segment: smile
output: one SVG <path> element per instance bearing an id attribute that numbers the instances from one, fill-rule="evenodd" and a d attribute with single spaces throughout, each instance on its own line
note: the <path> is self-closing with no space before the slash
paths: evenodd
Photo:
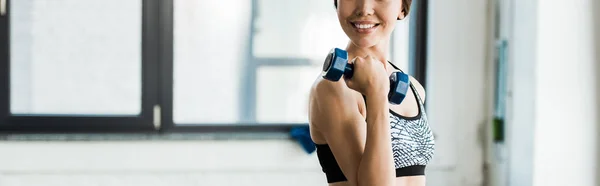
<path id="1" fill-rule="evenodd" d="M 379 23 L 367 22 L 362 21 L 358 21 L 356 22 L 352 22 L 351 24 L 356 32 L 361 33 L 371 33 L 375 31 L 378 27 L 380 25 Z"/>

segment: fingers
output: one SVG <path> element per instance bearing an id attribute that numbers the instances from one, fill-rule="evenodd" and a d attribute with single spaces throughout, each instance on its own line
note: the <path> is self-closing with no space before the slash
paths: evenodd
<path id="1" fill-rule="evenodd" d="M 353 64 L 355 64 L 360 61 L 361 61 L 361 62 L 365 60 L 361 57 L 357 56 L 355 57 L 351 60 L 352 65 Z"/>
<path id="2" fill-rule="evenodd" d="M 344 79 L 345 81 L 344 80 L 345 83 L 349 88 L 354 89 L 354 84 L 352 80 L 348 79 Z"/>
<path id="3" fill-rule="evenodd" d="M 372 62 L 377 62 L 383 65 L 384 69 L 386 69 L 387 65 L 386 67 L 386 63 L 385 61 L 381 61 L 376 58 L 376 57 L 369 55 L 368 55 L 364 58 L 367 59 L 368 59 Z"/>
<path id="4" fill-rule="evenodd" d="M 381 61 L 379 60 L 375 57 L 371 55 L 367 55 L 363 57 L 358 56 L 354 57 L 350 62 L 350 63 L 355 65 L 355 67 L 362 66 L 364 65 L 362 64 L 373 63 L 378 63 L 384 66 L 382 67 L 387 70 L 387 66 L 386 61 Z"/>

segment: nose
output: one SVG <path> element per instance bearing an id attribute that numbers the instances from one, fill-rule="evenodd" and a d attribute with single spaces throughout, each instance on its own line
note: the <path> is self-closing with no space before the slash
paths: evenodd
<path id="1" fill-rule="evenodd" d="M 359 17 L 363 17 L 373 15 L 374 11 L 374 0 L 356 0 L 356 6 L 355 15 L 357 15 Z"/>

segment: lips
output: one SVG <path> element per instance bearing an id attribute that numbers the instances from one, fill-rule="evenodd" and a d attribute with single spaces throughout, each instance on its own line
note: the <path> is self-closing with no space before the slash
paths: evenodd
<path id="1" fill-rule="evenodd" d="M 374 32 L 378 27 L 381 24 L 373 21 L 352 21 L 354 22 L 350 22 L 356 32 L 365 34 Z"/>

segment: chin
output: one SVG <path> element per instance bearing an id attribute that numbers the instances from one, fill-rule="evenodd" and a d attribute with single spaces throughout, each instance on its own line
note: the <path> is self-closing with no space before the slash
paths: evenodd
<path id="1" fill-rule="evenodd" d="M 379 40 L 374 38 L 352 38 L 351 40 L 353 44 L 361 48 L 369 48 L 374 46 L 378 44 L 379 42 Z"/>

